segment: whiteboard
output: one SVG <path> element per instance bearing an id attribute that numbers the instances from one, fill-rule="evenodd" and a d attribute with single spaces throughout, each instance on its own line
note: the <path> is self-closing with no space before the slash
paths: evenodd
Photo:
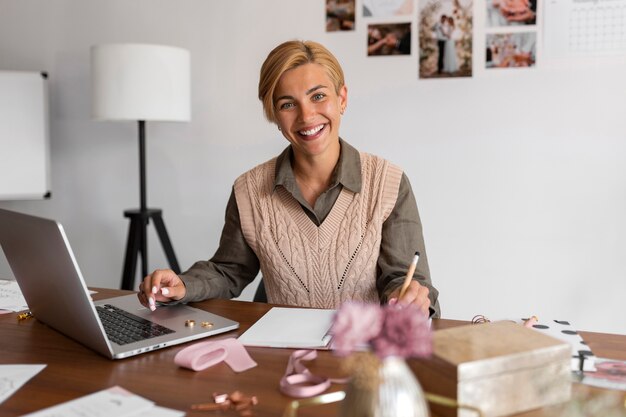
<path id="1" fill-rule="evenodd" d="M 50 194 L 49 179 L 49 137 L 46 75 L 40 72 L 0 71 L 0 200 L 14 200 L 48 198 Z"/>

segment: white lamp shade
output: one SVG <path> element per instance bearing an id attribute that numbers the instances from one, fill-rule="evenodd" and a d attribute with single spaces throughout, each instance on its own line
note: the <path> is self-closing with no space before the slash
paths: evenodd
<path id="1" fill-rule="evenodd" d="M 103 120 L 190 121 L 190 51 L 177 47 L 143 44 L 107 44 L 91 47 L 92 92 L 92 114 L 95 119 Z"/>

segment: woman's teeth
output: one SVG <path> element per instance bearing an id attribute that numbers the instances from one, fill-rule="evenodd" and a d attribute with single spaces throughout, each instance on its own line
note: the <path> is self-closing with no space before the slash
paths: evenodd
<path id="1" fill-rule="evenodd" d="M 308 130 L 299 131 L 300 134 L 306 136 L 310 136 L 315 134 L 321 130 L 324 126 L 323 124 Z"/>

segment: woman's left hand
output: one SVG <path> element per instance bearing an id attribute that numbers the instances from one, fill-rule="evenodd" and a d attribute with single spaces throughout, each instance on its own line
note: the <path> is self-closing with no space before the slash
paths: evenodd
<path id="1" fill-rule="evenodd" d="M 429 306 L 430 308 L 429 289 L 422 285 L 417 280 L 412 280 L 405 292 L 402 298 L 399 298 L 401 286 L 394 290 L 388 297 L 388 303 L 391 305 L 396 304 L 405 305 L 412 304 L 417 307 L 428 317 L 430 315 Z"/>

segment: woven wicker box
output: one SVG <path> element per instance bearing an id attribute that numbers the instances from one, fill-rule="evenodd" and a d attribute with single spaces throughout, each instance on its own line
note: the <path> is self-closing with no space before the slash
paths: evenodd
<path id="1" fill-rule="evenodd" d="M 479 408 L 485 417 L 505 416 L 569 400 L 571 393 L 571 371 L 570 364 L 571 348 L 569 344 L 515 323 L 502 322 L 475 324 L 436 331 L 434 335 L 434 356 L 427 360 L 417 360 L 408 362 L 425 391 L 455 399 L 461 404 Z M 430 405 L 437 416 L 473 417 L 478 414 L 469 410 L 448 408 Z"/>

